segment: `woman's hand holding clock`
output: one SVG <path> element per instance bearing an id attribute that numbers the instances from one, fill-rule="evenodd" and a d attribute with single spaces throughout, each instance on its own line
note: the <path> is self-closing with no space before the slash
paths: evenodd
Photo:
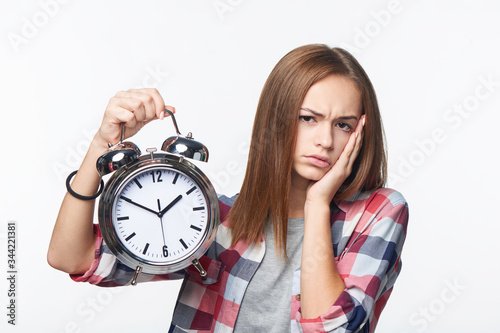
<path id="1" fill-rule="evenodd" d="M 146 88 L 142 89 L 133 89 L 119 92 L 111 98 L 105 110 L 101 125 L 93 140 L 85 157 L 78 171 L 71 184 L 72 189 L 81 195 L 88 196 L 95 194 L 98 188 L 101 178 L 96 169 L 96 160 L 107 151 L 109 143 L 114 144 L 118 143 L 121 137 L 121 126 L 123 122 L 125 129 L 124 138 L 130 137 L 138 132 L 144 125 L 153 120 L 165 118 L 165 107 L 175 113 L 175 108 L 165 105 L 162 97 L 156 89 Z M 87 201 L 76 199 L 70 195 L 66 195 L 61 206 L 54 228 L 47 256 L 48 263 L 55 268 L 69 273 L 78 274 L 86 271 L 94 259 L 94 250 L 95 236 L 93 228 L 94 201 Z"/>
<path id="2" fill-rule="evenodd" d="M 98 145 L 107 149 L 107 143 L 115 144 L 120 141 L 121 131 L 121 123 L 125 125 L 124 139 L 132 136 L 138 132 L 144 125 L 155 119 L 162 119 L 166 116 L 164 111 L 166 108 L 175 113 L 175 108 L 171 106 L 166 106 L 163 99 L 157 89 L 153 88 L 144 88 L 140 89 L 132 89 L 125 91 L 120 91 L 110 99 L 105 111 L 101 125 L 94 139 Z"/>

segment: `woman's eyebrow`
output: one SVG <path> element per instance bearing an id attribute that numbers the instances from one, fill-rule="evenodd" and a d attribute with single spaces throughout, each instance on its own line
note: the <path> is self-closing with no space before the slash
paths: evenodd
<path id="1" fill-rule="evenodd" d="M 359 117 L 353 116 L 340 116 L 342 117 L 338 117 L 337 119 L 342 120 L 356 120 L 357 122 L 358 118 Z"/>
<path id="2" fill-rule="evenodd" d="M 301 110 L 309 112 L 316 116 L 320 117 L 324 117 L 324 114 L 318 112 L 310 109 L 308 108 L 302 108 L 304 107 L 300 108 Z"/>
<path id="3" fill-rule="evenodd" d="M 308 108 L 301 107 L 300 110 L 301 110 L 312 113 L 314 115 L 318 117 L 325 117 L 325 115 L 321 113 Z M 354 120 L 358 121 L 358 117 L 354 116 L 341 116 L 336 119 L 343 120 Z"/>

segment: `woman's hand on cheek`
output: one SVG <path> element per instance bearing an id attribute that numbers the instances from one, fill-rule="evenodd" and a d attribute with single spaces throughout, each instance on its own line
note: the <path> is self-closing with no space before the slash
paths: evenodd
<path id="1" fill-rule="evenodd" d="M 106 108 L 101 125 L 95 138 L 102 144 L 107 145 L 108 143 L 115 144 L 120 140 L 121 132 L 121 123 L 125 125 L 124 139 L 130 137 L 137 133 L 145 124 L 155 119 L 163 119 L 165 115 L 165 108 L 175 112 L 175 108 L 169 106 L 165 106 L 163 99 L 157 90 L 153 88 L 144 88 L 142 89 L 133 89 L 125 91 L 121 91 L 111 98 Z"/>
<path id="2" fill-rule="evenodd" d="M 334 196 L 342 184 L 352 171 L 352 167 L 360 151 L 363 139 L 363 127 L 365 123 L 365 116 L 362 115 L 354 132 L 351 134 L 347 143 L 338 159 L 326 174 L 319 181 L 311 181 L 307 191 L 306 204 L 311 203 L 319 203 L 329 205 Z"/>

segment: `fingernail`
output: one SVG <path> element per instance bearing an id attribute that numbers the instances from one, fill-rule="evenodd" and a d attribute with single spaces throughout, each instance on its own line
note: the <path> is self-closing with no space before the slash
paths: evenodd
<path id="1" fill-rule="evenodd" d="M 364 127 L 366 121 L 366 117 L 364 114 L 363 116 L 363 125 Z"/>

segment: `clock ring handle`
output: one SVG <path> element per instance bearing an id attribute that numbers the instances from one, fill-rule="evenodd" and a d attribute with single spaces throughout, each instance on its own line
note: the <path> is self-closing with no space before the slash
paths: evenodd
<path id="1" fill-rule="evenodd" d="M 124 127 L 125 123 L 121 123 L 121 132 L 119 144 L 122 144 L 124 139 L 124 131 L 125 131 Z"/>
<path id="2" fill-rule="evenodd" d="M 168 153 L 180 155 L 189 158 L 205 162 L 208 161 L 209 153 L 207 147 L 200 142 L 194 140 L 191 131 L 185 137 L 180 133 L 174 114 L 169 110 L 165 108 L 165 112 L 171 116 L 176 132 L 177 136 L 172 136 L 166 139 L 163 143 L 161 149 L 162 150 Z"/>
<path id="3" fill-rule="evenodd" d="M 123 144 L 125 128 L 124 127 L 125 123 L 121 123 L 121 129 L 120 138 L 119 142 L 113 145 L 112 143 L 108 142 L 108 150 L 112 150 L 123 147 L 124 144 Z"/>
<path id="4" fill-rule="evenodd" d="M 165 108 L 165 112 L 169 114 L 170 115 L 174 125 L 177 135 L 177 136 L 181 136 L 182 135 L 179 130 L 178 127 L 174 114 L 170 110 L 166 109 Z"/>

